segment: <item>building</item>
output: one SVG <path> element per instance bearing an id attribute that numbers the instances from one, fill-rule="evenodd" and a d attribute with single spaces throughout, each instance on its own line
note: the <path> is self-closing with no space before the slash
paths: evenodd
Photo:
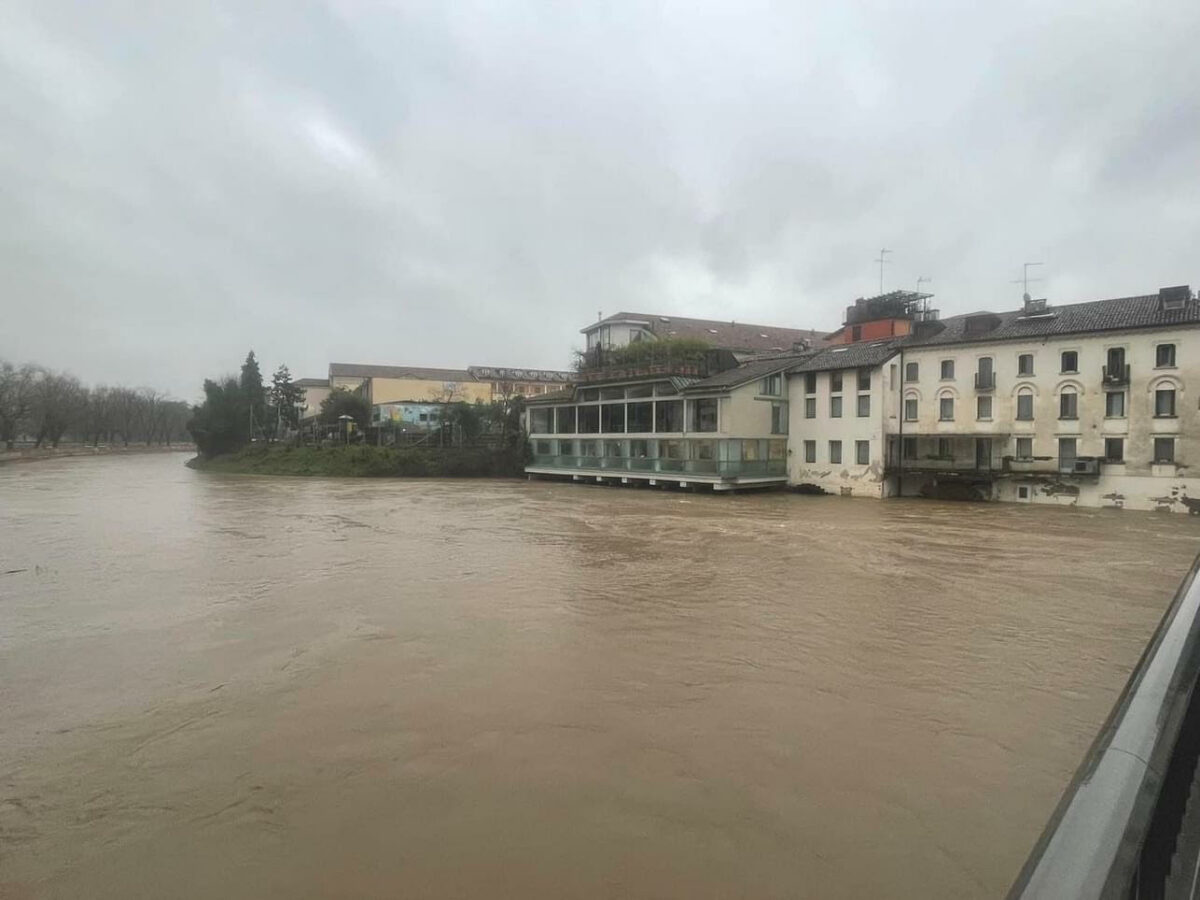
<path id="1" fill-rule="evenodd" d="M 901 346 L 903 412 L 894 430 L 901 443 L 900 460 L 893 467 L 900 493 L 1093 506 L 1200 511 L 1200 481 L 1189 467 L 1200 461 L 1200 422 L 1195 395 L 1200 387 L 1200 305 L 1187 286 L 1162 289 L 1155 294 L 1057 306 L 1028 298 L 1021 309 L 1002 313 L 980 313 L 921 323 Z"/>
<path id="2" fill-rule="evenodd" d="M 824 342 L 816 331 L 625 313 L 620 313 L 582 329 L 589 342 L 573 384 L 561 391 L 528 399 L 527 426 L 534 456 L 526 473 L 582 481 L 707 487 L 717 491 L 787 484 L 788 369 L 814 352 L 810 347 Z"/>
<path id="3" fill-rule="evenodd" d="M 738 354 L 782 353 L 822 346 L 825 342 L 823 334 L 815 331 L 723 321 L 623 312 L 599 320 L 580 330 L 586 336 L 586 349 L 622 347 L 634 342 L 670 339 L 695 339 Z"/>
<path id="4" fill-rule="evenodd" d="M 571 380 L 573 373 L 564 371 L 497 367 L 469 367 L 464 369 L 331 363 L 329 367 L 329 384 L 332 389 L 362 390 L 372 405 L 403 403 L 487 402 L 519 396 L 532 396 L 560 388 Z"/>
<path id="5" fill-rule="evenodd" d="M 319 412 L 321 404 L 331 391 L 329 378 L 323 379 L 302 378 L 297 380 L 293 383 L 303 391 L 300 416 L 301 420 L 313 417 Z"/>

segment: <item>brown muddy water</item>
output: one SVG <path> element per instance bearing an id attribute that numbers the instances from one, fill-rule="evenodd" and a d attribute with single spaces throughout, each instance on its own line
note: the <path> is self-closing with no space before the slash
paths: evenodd
<path id="1" fill-rule="evenodd" d="M 282 479 L 215 476 L 186 470 L 179 455 L 53 461 L 0 469 L 0 862 L 0 895 L 8 897 L 999 897 L 1015 875 L 1200 545 L 1200 518 L 1127 512 L 764 495 L 727 497 L 541 483 Z"/>

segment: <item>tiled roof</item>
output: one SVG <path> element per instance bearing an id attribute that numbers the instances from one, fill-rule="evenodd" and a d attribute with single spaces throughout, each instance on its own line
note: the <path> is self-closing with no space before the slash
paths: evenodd
<path id="1" fill-rule="evenodd" d="M 1013 340 L 1071 334 L 1145 328 L 1160 328 L 1184 325 L 1200 325 L 1200 301 L 1190 298 L 1177 309 L 1164 309 L 1158 294 L 1046 307 L 1046 314 L 1024 317 L 1020 310 L 993 314 L 977 314 L 955 316 L 941 320 L 942 330 L 936 334 L 923 336 L 914 335 L 905 340 L 905 346 L 921 346 Z M 990 330 L 967 334 L 967 321 L 975 316 L 991 315 L 999 323 Z"/>
<path id="2" fill-rule="evenodd" d="M 293 384 L 299 387 L 329 387 L 330 383 L 328 378 L 323 379 L 307 378 L 302 378 L 294 381 Z"/>
<path id="3" fill-rule="evenodd" d="M 839 370 L 880 365 L 899 352 L 901 340 L 887 340 L 858 343 L 825 348 L 803 360 L 788 369 L 789 373 L 796 373 Z"/>
<path id="4" fill-rule="evenodd" d="M 329 367 L 330 378 L 338 377 L 357 378 L 405 378 L 435 381 L 473 382 L 477 380 L 467 370 L 400 366 L 389 366 L 331 363 Z"/>
<path id="5" fill-rule="evenodd" d="M 550 382 L 567 383 L 573 380 L 575 373 L 571 371 L 561 370 L 550 370 L 509 367 L 479 366 L 469 366 L 467 370 L 470 374 L 481 380 L 494 380 L 536 382 Z"/>
<path id="6" fill-rule="evenodd" d="M 728 389 L 778 372 L 782 372 L 820 351 L 813 351 L 806 354 L 792 354 L 754 360 L 704 379 L 693 382 L 685 388 L 685 392 L 691 393 L 704 391 Z"/>
<path id="7" fill-rule="evenodd" d="M 619 322 L 638 323 L 660 338 L 679 338 L 702 339 L 717 347 L 733 350 L 790 351 L 797 341 L 808 341 L 811 348 L 824 345 L 824 332 L 813 330 L 785 328 L 728 321 L 709 320 L 638 313 L 621 312 L 588 325 L 580 333 L 588 333 L 603 325 Z"/>

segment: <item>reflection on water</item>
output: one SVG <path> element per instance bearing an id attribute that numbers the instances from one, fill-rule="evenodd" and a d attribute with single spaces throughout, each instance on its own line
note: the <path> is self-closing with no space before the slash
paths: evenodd
<path id="1" fill-rule="evenodd" d="M 1004 893 L 1200 545 L 1200 519 L 1159 514 L 766 495 L 726 497 L 523 482 L 337 481 L 219 477 L 188 471 L 178 456 L 70 460 L 0 467 L 0 753 L 0 895 L 40 897 L 477 896 L 550 897 L 991 897 Z"/>

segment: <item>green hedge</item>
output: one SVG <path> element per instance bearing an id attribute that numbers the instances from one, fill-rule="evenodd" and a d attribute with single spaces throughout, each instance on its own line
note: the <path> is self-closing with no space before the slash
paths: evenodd
<path id="1" fill-rule="evenodd" d="M 400 449 L 366 446 L 334 447 L 323 448 L 276 446 L 250 446 L 235 453 L 204 460 L 200 458 L 193 459 L 188 465 L 203 471 L 272 475 L 357 477 L 512 477 L 522 475 L 525 462 L 525 449 L 456 448 Z"/>

